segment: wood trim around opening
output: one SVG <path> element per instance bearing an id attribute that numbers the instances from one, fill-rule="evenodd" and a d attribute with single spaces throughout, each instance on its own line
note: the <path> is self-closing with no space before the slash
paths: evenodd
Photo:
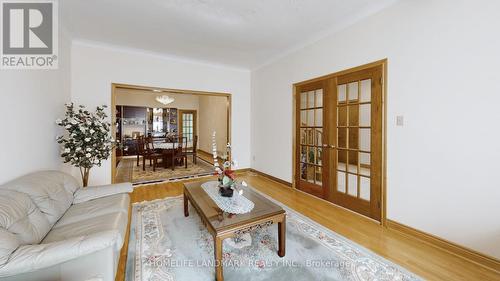
<path id="1" fill-rule="evenodd" d="M 111 87 L 112 87 L 111 92 L 111 105 L 110 109 L 111 113 L 111 136 L 113 140 L 116 136 L 116 88 L 116 84 L 112 84 Z M 115 184 L 116 172 L 116 148 L 112 147 L 111 160 L 111 183 Z M 117 141 L 119 140 L 114 140 Z"/>
<path id="2" fill-rule="evenodd" d="M 182 94 L 186 94 L 202 96 L 208 96 L 225 97 L 227 100 L 226 108 L 227 110 L 227 142 L 231 144 L 232 120 L 231 116 L 232 112 L 232 94 L 230 93 L 217 92 L 203 91 L 176 89 L 167 88 L 136 85 L 116 83 L 111 83 L 111 109 L 110 107 L 111 115 L 111 131 L 113 139 L 116 135 L 116 116 L 115 112 L 116 104 L 116 92 L 118 88 L 127 89 L 144 90 L 148 91 L 159 90 L 165 93 Z M 111 158 L 111 183 L 115 183 L 116 169 L 116 153 L 115 149 L 112 149 Z"/>
<path id="3" fill-rule="evenodd" d="M 387 65 L 388 58 L 376 61 L 355 67 L 343 70 L 325 75 L 318 77 L 299 82 L 293 84 L 294 87 L 300 86 L 305 84 L 309 84 L 315 82 L 323 80 L 325 80 L 339 76 L 363 70 L 368 69 L 382 65 Z"/>
<path id="4" fill-rule="evenodd" d="M 400 223 L 389 219 L 387 222 L 387 228 L 392 231 L 396 231 L 406 236 L 418 239 L 430 245 L 477 264 L 490 270 L 500 273 L 500 260 L 490 256 L 480 253 L 476 251 L 441 238 L 427 233 Z"/>

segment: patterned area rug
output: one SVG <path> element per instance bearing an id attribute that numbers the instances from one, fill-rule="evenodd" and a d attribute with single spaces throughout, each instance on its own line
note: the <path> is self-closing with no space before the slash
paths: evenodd
<path id="1" fill-rule="evenodd" d="M 345 238 L 323 227 L 280 203 L 273 200 L 287 211 L 287 227 L 286 256 L 280 259 L 277 254 L 277 227 L 273 226 L 255 231 L 234 239 L 225 239 L 223 245 L 223 253 L 224 279 L 230 281 L 257 281 L 271 280 L 276 281 L 319 280 L 422 280 L 417 276 Z M 174 280 L 179 281 L 213 281 L 215 274 L 213 259 L 213 240 L 194 209 L 190 206 L 190 216 L 186 219 L 183 214 L 183 200 L 181 196 L 134 204 L 133 209 L 126 272 L 126 281 Z"/>
<path id="2" fill-rule="evenodd" d="M 149 166 L 149 162 L 146 160 L 146 168 L 144 172 L 142 169 L 142 159 L 139 164 L 141 165 L 137 166 L 135 160 L 133 160 L 134 164 L 133 163 L 132 183 L 147 183 L 152 181 L 169 180 L 169 181 L 183 179 L 190 177 L 196 177 L 209 175 L 213 174 L 213 165 L 201 159 L 198 159 L 196 165 L 192 161 L 192 157 L 188 157 L 188 167 L 186 168 L 183 166 L 176 166 L 174 171 L 170 168 L 164 169 L 160 162 L 160 167 L 156 167 L 156 171 L 153 171 L 153 167 Z M 130 161 L 131 159 L 127 159 Z"/>

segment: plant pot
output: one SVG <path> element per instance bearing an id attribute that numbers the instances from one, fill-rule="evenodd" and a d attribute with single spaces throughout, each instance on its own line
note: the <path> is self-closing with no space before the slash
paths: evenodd
<path id="1" fill-rule="evenodd" d="M 234 192 L 232 188 L 229 186 L 225 186 L 219 185 L 219 192 L 221 196 L 226 197 L 232 197 Z"/>

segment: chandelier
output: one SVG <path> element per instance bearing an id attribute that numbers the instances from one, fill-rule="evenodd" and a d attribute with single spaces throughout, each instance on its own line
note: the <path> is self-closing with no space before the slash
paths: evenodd
<path id="1" fill-rule="evenodd" d="M 156 101 L 157 101 L 164 105 L 167 105 L 175 101 L 175 99 L 166 95 L 161 95 L 163 96 L 158 96 L 156 97 Z"/>

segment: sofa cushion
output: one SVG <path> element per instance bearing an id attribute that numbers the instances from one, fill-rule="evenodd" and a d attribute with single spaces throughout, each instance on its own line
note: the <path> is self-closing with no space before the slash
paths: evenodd
<path id="1" fill-rule="evenodd" d="M 34 281 L 54 281 L 77 280 L 82 281 L 91 276 L 101 276 L 107 272 L 109 277 L 102 280 L 114 280 L 109 273 L 114 271 L 117 261 L 116 244 L 120 236 L 117 231 L 108 231 L 85 236 L 77 237 L 58 242 L 42 244 L 21 246 L 14 252 L 11 255 L 8 262 L 4 266 L 0 266 L 0 280 L 5 281 L 25 281 L 29 280 Z M 114 252 L 111 257 L 107 248 Z"/>
<path id="2" fill-rule="evenodd" d="M 0 228 L 0 267 L 2 267 L 8 260 L 12 252 L 13 252 L 20 246 L 20 242 L 14 234 L 8 231 L 1 227 Z"/>
<path id="3" fill-rule="evenodd" d="M 90 218 L 76 222 L 67 224 L 60 226 L 57 223 L 52 230 L 48 234 L 43 241 L 43 243 L 49 243 L 56 242 L 79 236 L 87 236 L 96 233 L 107 231 L 118 231 L 120 237 L 117 242 L 117 250 L 120 249 L 123 243 L 128 222 L 128 214 L 123 212 L 116 212 L 108 214 Z"/>
<path id="4" fill-rule="evenodd" d="M 1 234 L 0 240 L 6 239 L 8 245 L 14 243 L 13 236 L 18 240 L 20 244 L 35 244 L 40 242 L 48 232 L 51 227 L 45 215 L 41 213 L 37 207 L 27 195 L 20 192 L 9 190 L 4 190 L 0 189 L 0 227 L 13 235 L 9 235 L 5 233 Z"/>
<path id="5" fill-rule="evenodd" d="M 18 191 L 27 194 L 46 217 L 51 227 L 58 220 L 59 220 L 73 202 L 73 195 L 80 186 L 74 177 L 59 171 L 43 171 L 26 175 L 7 183 L 0 187 L 0 189 L 5 189 Z"/>
<path id="6" fill-rule="evenodd" d="M 77 222 L 95 217 L 112 213 L 121 212 L 128 214 L 129 208 L 130 197 L 126 194 L 119 194 L 92 200 L 77 204 L 72 205 L 59 221 L 57 222 L 56 227 L 60 227 L 68 224 Z"/>
<path id="7" fill-rule="evenodd" d="M 129 193 L 133 191 L 133 187 L 131 183 L 119 183 L 117 184 L 113 184 L 83 188 L 77 190 L 74 195 L 74 199 L 73 203 L 76 204 L 81 203 L 92 200 L 109 196 L 117 194 L 125 193 Z"/>

